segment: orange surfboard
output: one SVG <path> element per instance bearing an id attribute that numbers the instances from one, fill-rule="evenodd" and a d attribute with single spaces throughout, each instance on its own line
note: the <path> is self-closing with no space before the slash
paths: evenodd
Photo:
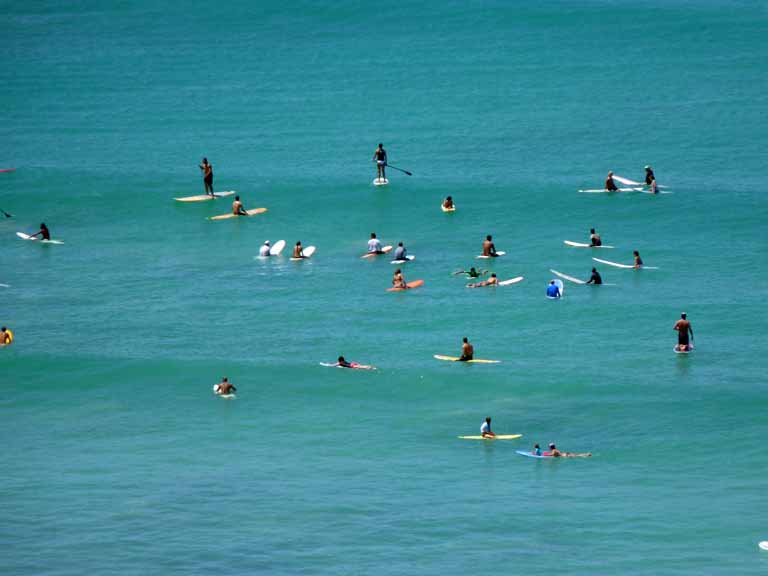
<path id="1" fill-rule="evenodd" d="M 399 288 L 393 287 L 386 290 L 388 291 L 403 291 L 409 289 L 416 288 L 422 286 L 424 283 L 424 281 L 420 279 L 408 283 L 406 284 L 406 288 Z"/>

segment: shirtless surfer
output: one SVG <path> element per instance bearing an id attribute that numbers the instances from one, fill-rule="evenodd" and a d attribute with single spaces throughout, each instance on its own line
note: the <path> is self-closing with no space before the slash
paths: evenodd
<path id="1" fill-rule="evenodd" d="M 407 286 L 404 278 L 400 268 L 397 268 L 393 275 L 392 284 L 394 288 L 407 289 Z"/>
<path id="2" fill-rule="evenodd" d="M 605 190 L 608 191 L 616 191 L 619 189 L 618 188 L 614 182 L 613 177 L 613 172 L 609 170 L 605 183 Z"/>
<path id="3" fill-rule="evenodd" d="M 486 239 L 483 243 L 482 248 L 482 255 L 489 257 L 497 257 L 498 255 L 494 244 L 492 240 L 492 236 L 487 234 Z"/>
<path id="4" fill-rule="evenodd" d="M 475 288 L 488 286 L 497 285 L 498 281 L 496 273 L 492 273 L 490 278 L 487 280 L 475 283 L 469 284 L 466 286 L 469 288 Z"/>
<path id="5" fill-rule="evenodd" d="M 385 169 L 387 162 L 387 154 L 383 146 L 383 143 L 379 143 L 379 144 L 373 155 L 372 160 L 376 162 L 377 168 L 377 179 L 382 180 L 386 180 Z"/>
<path id="6" fill-rule="evenodd" d="M 555 443 L 550 443 L 549 448 L 550 450 L 548 454 L 544 454 L 556 458 L 560 457 L 567 458 L 582 458 L 591 457 L 593 453 L 572 453 L 561 451 L 557 449 Z"/>
<path id="7" fill-rule="evenodd" d="M 470 344 L 467 337 L 464 337 L 463 340 L 461 356 L 457 361 L 468 361 L 473 359 L 474 351 L 472 344 Z"/>
<path id="8" fill-rule="evenodd" d="M 247 216 L 248 214 L 245 210 L 239 196 L 235 196 L 235 199 L 232 205 L 232 213 L 237 216 L 243 215 Z"/>
<path id="9" fill-rule="evenodd" d="M 219 395 L 225 395 L 230 394 L 236 391 L 236 387 L 228 381 L 228 377 L 223 377 L 222 382 L 216 385 L 215 393 Z"/>
<path id="10" fill-rule="evenodd" d="M 486 270 L 476 270 L 475 267 L 471 267 L 469 271 L 464 270 L 460 270 L 453 273 L 453 275 L 466 274 L 470 278 L 478 278 L 483 275 L 487 274 L 489 272 Z"/>
<path id="11" fill-rule="evenodd" d="M 201 163 L 199 167 L 203 174 L 204 186 L 206 195 L 214 196 L 213 181 L 213 170 L 212 165 L 208 162 L 207 158 L 203 158 Z"/>
<path id="12" fill-rule="evenodd" d="M 690 351 L 691 347 L 689 340 L 689 333 L 692 340 L 693 338 L 693 332 L 690 321 L 687 320 L 687 313 L 682 313 L 680 319 L 675 324 L 673 328 L 674 330 L 678 331 L 678 345 L 674 348 L 678 351 Z"/>
<path id="13" fill-rule="evenodd" d="M 655 176 L 651 166 L 647 164 L 644 168 L 645 172 L 645 184 L 651 186 L 653 181 L 655 181 Z"/>
<path id="14" fill-rule="evenodd" d="M 303 249 L 300 241 L 297 241 L 294 247 L 293 252 L 293 258 L 305 258 L 304 254 L 303 253 Z"/>
<path id="15" fill-rule="evenodd" d="M 602 243 L 600 235 L 596 233 L 595 229 L 591 227 L 590 232 L 590 246 L 593 247 L 602 246 Z"/>
<path id="16" fill-rule="evenodd" d="M 455 207 L 452 198 L 452 196 L 447 196 L 443 202 L 442 207 L 446 209 L 454 209 Z"/>

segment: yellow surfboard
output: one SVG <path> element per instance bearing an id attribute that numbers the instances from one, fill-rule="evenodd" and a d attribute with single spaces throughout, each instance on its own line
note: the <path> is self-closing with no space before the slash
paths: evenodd
<path id="1" fill-rule="evenodd" d="M 477 359 L 465 361 L 463 362 L 467 363 L 484 363 L 489 364 L 502 362 L 497 360 Z M 439 360 L 450 361 L 459 361 L 460 359 L 459 357 L 455 357 L 443 355 L 434 355 L 434 359 L 435 358 Z"/>
<path id="2" fill-rule="evenodd" d="M 219 215 L 208 218 L 211 220 L 222 220 L 241 217 L 246 215 L 240 214 L 229 213 L 227 214 Z M 258 208 L 254 209 L 246 210 L 247 216 L 251 216 L 267 212 L 267 208 Z"/>
<path id="3" fill-rule="evenodd" d="M 497 435 L 493 437 L 484 437 L 480 435 L 461 436 L 457 437 L 461 439 L 478 440 L 511 440 L 520 438 L 524 435 L 520 434 L 515 434 L 513 435 Z"/>

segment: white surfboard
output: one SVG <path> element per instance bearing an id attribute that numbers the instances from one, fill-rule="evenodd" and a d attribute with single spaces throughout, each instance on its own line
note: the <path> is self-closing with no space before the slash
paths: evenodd
<path id="1" fill-rule="evenodd" d="M 765 551 L 768 551 L 768 541 L 763 541 L 759 542 L 759 548 Z"/>
<path id="2" fill-rule="evenodd" d="M 233 191 L 226 191 L 222 192 L 217 192 L 212 196 L 207 194 L 191 196 L 187 197 L 182 197 L 174 198 L 174 200 L 181 202 L 200 202 L 214 200 L 220 198 L 234 195 L 237 192 Z"/>
<path id="3" fill-rule="evenodd" d="M 270 256 L 276 256 L 280 255 L 286 244 L 287 243 L 283 240 L 278 240 L 270 249 Z"/>
<path id="4" fill-rule="evenodd" d="M 639 191 L 646 193 L 653 194 L 650 190 L 645 188 L 651 186 L 642 182 L 637 182 L 617 175 L 613 175 L 613 179 L 617 181 L 622 184 L 630 186 L 639 186 L 644 188 Z M 657 182 L 657 188 L 666 188 L 669 186 L 658 184 Z M 663 194 L 672 193 L 670 192 L 661 192 L 661 191 L 657 193 Z"/>
<path id="5" fill-rule="evenodd" d="M 687 350 L 679 350 L 677 346 L 673 347 L 673 351 L 677 354 L 687 354 L 693 351 L 695 347 L 693 343 L 690 343 Z"/>
<path id="6" fill-rule="evenodd" d="M 518 277 L 517 277 L 499 282 L 498 283 L 499 286 L 505 286 L 515 284 L 520 282 L 525 278 L 521 276 L 520 276 Z"/>
<path id="7" fill-rule="evenodd" d="M 574 247 L 583 248 L 604 248 L 611 249 L 615 247 L 608 245 L 594 246 L 588 243 L 581 243 L 568 240 L 564 240 L 564 244 Z"/>
<path id="8" fill-rule="evenodd" d="M 386 245 L 388 246 L 383 246 L 380 252 L 368 252 L 365 254 L 360 257 L 362 258 L 370 258 L 388 253 L 389 252 L 393 249 L 393 245 Z"/>
<path id="9" fill-rule="evenodd" d="M 213 384 L 213 390 L 214 394 L 224 399 L 233 399 L 237 397 L 234 393 L 226 394 L 221 394 L 219 391 L 219 384 L 215 384 L 214 386 Z"/>
<path id="10" fill-rule="evenodd" d="M 376 186 L 382 186 L 387 185 L 389 184 L 389 180 L 385 178 L 383 179 L 379 178 L 375 178 L 372 183 Z"/>
<path id="11" fill-rule="evenodd" d="M 453 207 L 449 208 L 447 208 L 441 204 L 441 210 L 444 212 L 455 212 L 456 210 L 456 206 L 454 203 Z"/>
<path id="12" fill-rule="evenodd" d="M 17 236 L 24 240 L 33 241 L 37 241 L 43 244 L 64 244 L 64 242 L 60 240 L 42 240 L 38 237 L 34 237 L 21 232 L 16 232 Z"/>
<path id="13" fill-rule="evenodd" d="M 6 284 L 4 284 L 0 283 L 0 287 L 6 288 L 10 288 L 10 285 Z"/>
<path id="14" fill-rule="evenodd" d="M 579 189 L 578 192 L 581 193 L 604 193 L 627 192 L 641 192 L 644 190 L 641 188 L 618 188 L 617 190 L 595 189 Z"/>
<path id="15" fill-rule="evenodd" d="M 476 256 L 476 258 L 481 259 L 487 259 L 504 256 L 507 253 L 504 251 L 497 251 L 495 256 L 480 255 Z"/>
<path id="16" fill-rule="evenodd" d="M 569 276 L 558 271 L 550 268 L 550 272 L 561 278 L 562 278 L 574 283 L 583 285 L 586 284 L 586 281 L 581 280 L 577 278 Z"/>
<path id="17" fill-rule="evenodd" d="M 607 265 L 619 268 L 626 269 L 635 269 L 634 265 L 628 265 L 609 261 L 593 257 L 592 259 L 597 262 Z M 651 267 L 643 265 L 638 269 L 651 270 L 657 270 L 659 267 Z"/>
<path id="18" fill-rule="evenodd" d="M 560 297 L 561 299 L 564 295 L 564 285 L 561 279 L 554 279 L 554 282 L 556 286 L 558 286 L 560 293 Z M 551 297 L 547 295 L 547 298 L 554 299 L 559 299 L 555 297 Z"/>
<path id="19" fill-rule="evenodd" d="M 403 264 L 414 260 L 415 259 L 415 255 L 406 255 L 406 259 L 393 260 L 389 263 L 394 264 Z"/>
<path id="20" fill-rule="evenodd" d="M 298 261 L 310 258 L 312 257 L 316 250 L 316 246 L 309 246 L 305 248 L 304 247 L 302 252 L 303 254 L 303 258 L 297 258 L 291 257 L 290 260 L 294 261 Z"/>

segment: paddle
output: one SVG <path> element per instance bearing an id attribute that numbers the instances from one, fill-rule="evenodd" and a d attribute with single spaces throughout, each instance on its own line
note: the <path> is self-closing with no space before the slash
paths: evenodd
<path id="1" fill-rule="evenodd" d="M 0 208 L 0 212 L 7 218 L 11 218 L 12 216 L 12 215 L 8 213 L 1 209 Z"/>
<path id="2" fill-rule="evenodd" d="M 413 175 L 412 172 L 399 168 L 389 164 L 386 164 L 387 167 L 395 169 L 404 173 L 407 175 L 411 176 Z"/>

